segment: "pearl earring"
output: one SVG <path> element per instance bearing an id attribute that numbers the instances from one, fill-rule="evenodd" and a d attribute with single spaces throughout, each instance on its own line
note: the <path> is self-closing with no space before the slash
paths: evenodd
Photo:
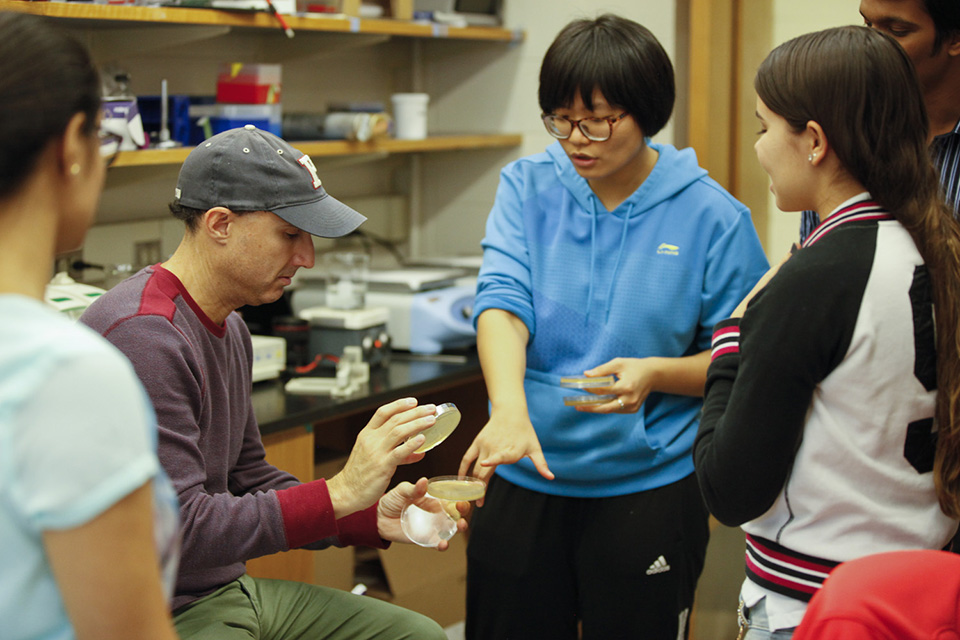
<path id="1" fill-rule="evenodd" d="M 75 164 L 72 164 L 69 170 L 70 174 L 75 176 L 79 175 L 81 171 L 81 166 L 77 163 L 73 163 Z"/>
<path id="2" fill-rule="evenodd" d="M 813 154 L 808 155 L 808 161 L 812 163 L 817 156 L 817 154 L 815 153 L 811 153 Z"/>

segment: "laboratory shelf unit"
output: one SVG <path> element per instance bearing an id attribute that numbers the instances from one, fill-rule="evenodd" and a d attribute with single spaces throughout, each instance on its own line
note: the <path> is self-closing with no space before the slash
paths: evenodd
<path id="1" fill-rule="evenodd" d="M 171 6 L 152 6 L 117 4 L 93 4 L 85 2 L 57 2 L 22 0 L 0 0 L 0 10 L 13 10 L 60 18 L 104 21 L 228 26 L 232 27 L 281 28 L 278 19 L 270 13 L 263 11 L 239 11 Z M 501 41 L 516 41 L 524 39 L 524 32 L 492 27 L 458 27 L 422 21 L 358 18 L 336 14 L 329 16 L 318 14 L 314 16 L 289 15 L 283 17 L 293 30 L 383 35 L 428 38 L 439 37 L 457 39 Z"/>
<path id="2" fill-rule="evenodd" d="M 317 41 L 304 45 L 303 40 L 315 35 L 336 35 L 342 37 L 333 47 L 352 48 L 365 42 L 380 43 L 389 38 L 475 41 L 497 43 L 518 43 L 524 39 L 524 31 L 490 27 L 456 27 L 421 21 L 355 18 L 339 14 L 310 16 L 284 15 L 285 22 L 302 37 L 297 45 L 283 40 L 280 23 L 272 13 L 257 11 L 235 11 L 187 7 L 20 0 L 0 0 L 0 11 L 11 10 L 49 17 L 76 31 L 86 31 L 88 43 L 99 58 L 110 58 L 118 49 L 159 48 L 158 42 L 183 42 L 186 48 L 198 41 L 228 36 L 234 29 L 249 41 L 251 33 L 276 38 L 269 46 L 283 52 L 273 57 L 294 57 L 297 51 L 331 46 Z M 296 146 L 306 153 L 319 157 L 448 151 L 520 146 L 522 136 L 514 134 L 451 133 L 420 140 L 383 139 L 366 142 L 339 140 L 296 142 Z M 180 165 L 192 148 L 150 149 L 118 154 L 114 167 Z M 284 93 L 296 95 L 301 89 L 285 82 Z M 412 83 L 420 84 L 419 69 L 415 69 Z M 419 58 L 421 50 L 417 46 L 413 58 Z"/>
<path id="3" fill-rule="evenodd" d="M 9 0 L 0 0 L 0 10 L 32 13 L 52 20 L 84 41 L 99 67 L 129 73 L 131 93 L 141 96 L 157 95 L 165 83 L 171 95 L 208 96 L 215 92 L 218 73 L 223 63 L 261 63 L 282 65 L 282 114 L 322 114 L 339 104 L 380 103 L 389 111 L 394 93 L 422 92 L 430 95 L 427 138 L 416 140 L 379 138 L 364 142 L 345 140 L 290 140 L 292 145 L 315 159 L 326 190 L 339 199 L 362 206 L 370 219 L 366 227 L 402 247 L 408 258 L 478 253 L 484 224 L 496 191 L 500 167 L 517 158 L 523 136 L 504 130 L 502 124 L 522 56 L 524 30 L 496 27 L 457 27 L 422 21 L 356 18 L 340 14 L 283 16 L 296 37 L 287 38 L 276 15 L 267 12 L 134 4 Z M 193 147 L 121 151 L 108 174 L 98 216 L 98 226 L 169 220 L 167 208 L 179 168 Z M 130 260 L 112 256 L 100 261 L 122 263 Z"/>
<path id="4" fill-rule="evenodd" d="M 291 142 L 296 148 L 316 159 L 343 156 L 362 156 L 366 154 L 373 154 L 377 155 L 465 150 L 502 147 L 506 148 L 520 146 L 523 137 L 514 133 L 501 135 L 452 135 L 434 136 L 421 140 L 400 140 L 391 138 L 379 139 L 363 142 L 345 140 L 301 141 Z M 123 152 L 119 153 L 112 167 L 180 165 L 194 147 L 182 147 L 173 149 L 151 149 Z"/>

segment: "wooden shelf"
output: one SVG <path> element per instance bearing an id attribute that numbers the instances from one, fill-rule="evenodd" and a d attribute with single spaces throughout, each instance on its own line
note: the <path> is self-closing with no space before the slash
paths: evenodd
<path id="1" fill-rule="evenodd" d="M 496 134 L 492 135 L 457 135 L 435 136 L 422 140 L 407 140 L 387 139 L 365 142 L 359 142 L 343 140 L 319 141 L 295 141 L 290 143 L 296 148 L 314 158 L 354 156 L 369 154 L 386 154 L 472 150 L 487 148 L 506 148 L 518 146 L 522 143 L 522 136 L 518 134 Z M 111 167 L 180 165 L 194 147 L 183 147 L 174 149 L 151 149 L 135 151 L 121 152 Z"/>
<path id="2" fill-rule="evenodd" d="M 266 12 L 207 9 L 179 7 L 156 7 L 133 5 L 94 4 L 83 2 L 60 2 L 13 0 L 0 0 L 0 10 L 18 11 L 56 18 L 125 23 L 160 23 L 275 29 L 282 34 L 277 18 Z M 371 34 L 420 38 L 441 38 L 511 42 L 524 40 L 524 31 L 492 27 L 455 27 L 428 22 L 384 19 L 360 19 L 337 14 L 332 17 L 303 17 L 295 15 L 283 16 L 294 31 Z"/>

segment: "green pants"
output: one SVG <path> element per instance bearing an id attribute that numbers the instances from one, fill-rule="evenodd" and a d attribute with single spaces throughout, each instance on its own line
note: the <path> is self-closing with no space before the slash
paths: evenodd
<path id="1" fill-rule="evenodd" d="M 182 640 L 342 640 L 446 640 L 446 635 L 437 623 L 422 615 L 371 597 L 361 596 L 330 588 L 280 580 L 259 579 L 244 575 L 213 593 L 179 609 L 173 614 L 176 628 Z"/>

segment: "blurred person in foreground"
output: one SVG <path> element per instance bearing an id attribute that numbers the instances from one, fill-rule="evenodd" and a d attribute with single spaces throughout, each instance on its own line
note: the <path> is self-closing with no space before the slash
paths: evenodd
<path id="1" fill-rule="evenodd" d="M 874 554 L 843 563 L 836 567 L 813 597 L 792 640 L 953 640 L 960 637 L 960 558 L 957 554 L 935 550 L 909 550 Z"/>
<path id="2" fill-rule="evenodd" d="M 168 607 L 176 571 L 178 531 L 176 496 L 158 461 L 156 421 L 149 402 L 128 361 L 97 334 L 69 320 L 42 302 L 56 254 L 79 249 L 95 216 L 107 169 L 98 135 L 101 111 L 99 75 L 85 48 L 42 18 L 0 11 L 0 469 L 0 639 L 15 640 L 43 638 L 105 640 L 175 640 Z"/>

